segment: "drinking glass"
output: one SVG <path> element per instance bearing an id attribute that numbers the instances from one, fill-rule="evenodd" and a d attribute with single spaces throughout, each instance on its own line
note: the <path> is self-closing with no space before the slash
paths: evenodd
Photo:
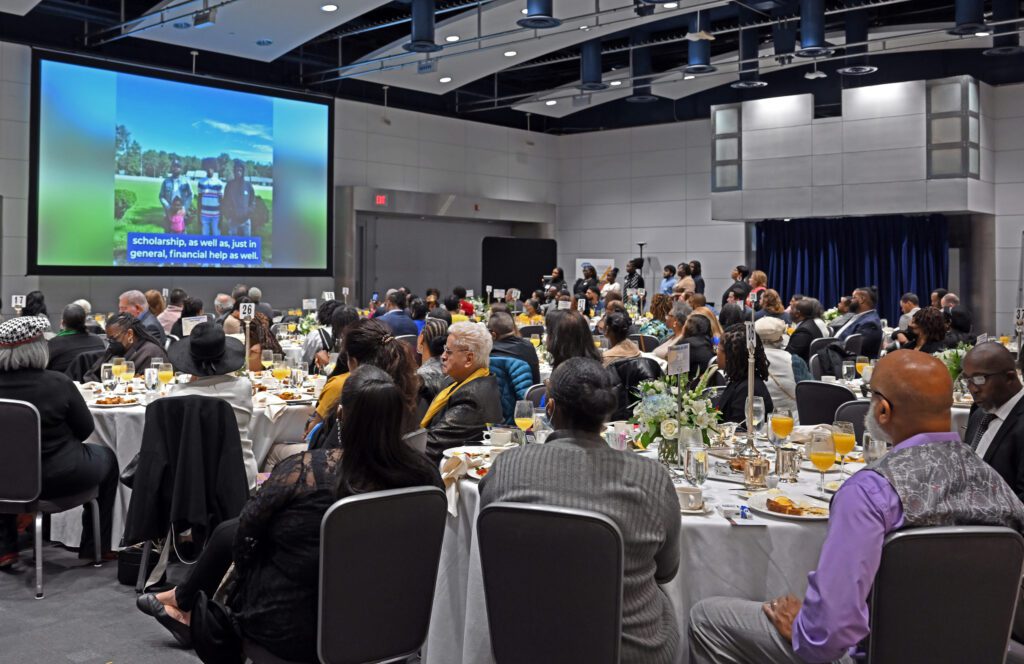
<path id="1" fill-rule="evenodd" d="M 774 442 L 776 447 L 780 446 L 785 444 L 794 427 L 794 419 L 791 411 L 787 409 L 777 409 L 771 414 L 770 421 L 771 430 L 774 435 Z"/>
<path id="2" fill-rule="evenodd" d="M 124 367 L 125 359 L 122 357 L 114 357 L 111 361 L 113 375 L 115 379 L 115 382 L 118 382 L 123 371 L 124 371 Z"/>
<path id="3" fill-rule="evenodd" d="M 534 411 L 533 402 L 528 400 L 521 400 L 516 402 L 514 413 L 514 422 L 521 432 L 522 443 L 525 444 L 526 440 L 526 431 L 530 429 L 533 425 L 534 419 Z"/>
<path id="4" fill-rule="evenodd" d="M 118 378 L 119 382 L 126 385 L 131 383 L 135 375 L 135 366 L 133 361 L 125 361 L 122 366 L 122 370 Z"/>
<path id="5" fill-rule="evenodd" d="M 840 455 L 840 476 L 843 477 L 845 472 L 844 468 L 846 455 L 853 451 L 856 441 L 854 426 L 852 422 L 837 421 L 833 423 L 832 438 L 836 453 Z"/>
<path id="6" fill-rule="evenodd" d="M 1004 346 L 1008 346 L 1010 341 L 1010 337 L 1006 335 L 1001 335 L 999 338 L 999 342 Z"/>
<path id="7" fill-rule="evenodd" d="M 814 431 L 807 445 L 807 453 L 812 465 L 820 472 L 820 484 L 818 497 L 823 498 L 827 497 L 824 489 L 825 473 L 834 466 L 836 458 L 835 446 L 831 435 L 825 432 Z"/>
<path id="8" fill-rule="evenodd" d="M 272 366 L 272 374 L 273 378 L 280 382 L 282 382 L 290 376 L 291 371 L 287 364 L 283 360 L 275 359 Z"/>
<path id="9" fill-rule="evenodd" d="M 144 380 L 146 387 L 149 392 L 155 392 L 160 384 L 159 375 L 159 369 L 152 367 L 144 369 Z"/>
<path id="10" fill-rule="evenodd" d="M 158 370 L 158 376 L 159 382 L 165 386 L 168 384 L 173 382 L 174 378 L 174 374 L 173 365 L 170 363 L 160 363 Z"/>
<path id="11" fill-rule="evenodd" d="M 873 374 L 874 366 L 873 364 L 869 364 L 861 370 L 861 377 L 864 385 L 869 385 Z"/>
<path id="12" fill-rule="evenodd" d="M 756 433 L 759 433 L 761 425 L 765 422 L 765 403 L 763 398 L 755 396 L 751 405 L 751 398 L 747 397 L 745 405 L 745 412 L 752 420 L 746 424 Z"/>
<path id="13" fill-rule="evenodd" d="M 865 368 L 870 366 L 870 359 L 865 356 L 857 356 L 855 363 L 856 373 L 863 378 Z"/>
<path id="14" fill-rule="evenodd" d="M 842 373 L 844 381 L 852 381 L 856 376 L 856 363 L 852 361 L 844 361 L 842 365 Z"/>
<path id="15" fill-rule="evenodd" d="M 541 338 L 540 334 L 531 334 L 530 338 L 530 342 L 535 348 L 540 346 L 541 342 Z"/>
<path id="16" fill-rule="evenodd" d="M 703 485 L 708 475 L 708 462 L 707 453 L 703 443 L 703 436 L 699 429 L 687 427 L 680 427 L 678 435 L 678 448 L 681 457 L 680 462 L 686 480 L 693 485 L 699 487 Z"/>
<path id="17" fill-rule="evenodd" d="M 874 439 L 869 434 L 865 433 L 863 442 L 865 463 L 872 463 L 884 457 L 889 450 L 887 441 Z"/>
<path id="18" fill-rule="evenodd" d="M 261 353 L 261 365 L 265 372 L 271 369 L 273 365 L 274 359 L 274 354 L 272 350 L 263 350 Z"/>
<path id="19" fill-rule="evenodd" d="M 100 379 L 106 393 L 107 392 L 112 392 L 116 385 L 117 381 L 117 377 L 114 375 L 112 363 L 105 363 L 101 365 Z"/>

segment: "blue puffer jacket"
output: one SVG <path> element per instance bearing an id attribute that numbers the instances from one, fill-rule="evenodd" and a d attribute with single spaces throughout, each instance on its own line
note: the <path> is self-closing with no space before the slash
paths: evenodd
<path id="1" fill-rule="evenodd" d="M 532 384 L 532 372 L 528 363 L 519 358 L 504 356 L 491 356 L 489 370 L 496 379 L 501 391 L 502 410 L 506 424 L 514 423 L 515 402 L 524 398 L 525 392 Z"/>

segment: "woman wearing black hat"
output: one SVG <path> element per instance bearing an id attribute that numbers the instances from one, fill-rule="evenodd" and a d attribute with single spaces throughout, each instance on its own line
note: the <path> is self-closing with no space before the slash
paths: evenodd
<path id="1" fill-rule="evenodd" d="M 252 387 L 248 378 L 229 375 L 243 367 L 245 356 L 244 345 L 236 339 L 225 336 L 224 329 L 214 323 L 201 323 L 192 329 L 191 334 L 171 346 L 169 354 L 175 370 L 193 375 L 190 383 L 171 385 L 169 396 L 208 396 L 222 399 L 230 404 L 237 420 L 242 446 L 242 454 L 250 490 L 254 487 L 258 470 L 249 429 L 252 413 Z"/>

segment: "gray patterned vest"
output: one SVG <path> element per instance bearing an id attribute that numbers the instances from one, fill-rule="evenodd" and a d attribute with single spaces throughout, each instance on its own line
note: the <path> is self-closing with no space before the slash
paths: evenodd
<path id="1" fill-rule="evenodd" d="M 983 461 L 965 444 L 953 439 L 947 442 L 931 442 L 891 452 L 866 468 L 879 474 L 891 484 L 900 498 L 904 514 L 904 527 L 967 525 L 1007 526 L 1024 534 L 1024 506 L 999 474 Z"/>

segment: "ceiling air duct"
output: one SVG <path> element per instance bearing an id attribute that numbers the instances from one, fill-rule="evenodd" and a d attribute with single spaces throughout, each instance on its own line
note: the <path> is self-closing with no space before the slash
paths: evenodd
<path id="1" fill-rule="evenodd" d="M 748 89 L 764 87 L 768 84 L 759 79 L 759 67 L 758 58 L 759 54 L 758 41 L 758 34 L 756 26 L 741 27 L 750 22 L 749 11 L 741 8 L 740 13 L 739 49 L 740 71 L 740 79 L 730 85 L 737 89 Z"/>
<path id="2" fill-rule="evenodd" d="M 993 47 L 985 50 L 983 54 L 987 56 L 1002 56 L 1013 55 L 1023 52 L 1020 44 L 1019 25 L 1015 22 L 1019 17 L 1019 0 L 992 0 L 992 19 L 994 23 L 1003 23 L 994 26 Z M 1010 23 L 1004 21 L 1015 21 Z"/>
<path id="3" fill-rule="evenodd" d="M 562 21 L 554 17 L 553 12 L 553 0 L 527 0 L 527 14 L 516 22 L 520 27 L 531 29 L 547 29 L 557 27 L 561 25 Z"/>
<path id="4" fill-rule="evenodd" d="M 798 57 L 815 58 L 830 55 L 832 51 L 825 40 L 825 0 L 800 0 L 800 48 L 795 52 Z"/>
<path id="5" fill-rule="evenodd" d="M 404 44 L 403 48 L 408 51 L 422 53 L 435 52 L 441 50 L 442 46 L 435 43 L 435 11 L 434 0 L 411 0 L 411 7 L 411 36 L 410 41 Z"/>
<path id="6" fill-rule="evenodd" d="M 584 91 L 600 91 L 606 89 L 610 86 L 602 81 L 601 45 L 600 41 L 595 39 L 581 44 L 581 83 L 579 88 Z"/>
<path id="7" fill-rule="evenodd" d="M 708 39 L 699 38 L 688 41 L 688 63 L 683 69 L 684 73 L 690 75 L 697 75 L 713 73 L 718 69 L 710 64 L 711 43 Z M 699 13 L 689 16 L 689 33 L 695 35 L 710 33 L 710 12 Z"/>
<path id="8" fill-rule="evenodd" d="M 845 49 L 845 65 L 837 70 L 839 74 L 849 76 L 865 75 L 875 73 L 879 68 L 868 64 L 868 47 L 866 43 L 868 39 L 868 30 L 869 18 L 866 10 L 854 11 L 845 13 L 845 40 L 847 45 Z M 855 44 L 853 47 L 848 44 Z"/>
<path id="9" fill-rule="evenodd" d="M 651 76 L 652 67 L 651 52 L 649 47 L 639 47 L 646 35 L 642 38 L 634 37 L 633 42 L 634 46 L 631 52 L 631 73 L 633 84 L 632 95 L 625 100 L 632 103 L 649 103 L 657 101 L 658 97 L 653 95 L 651 89 Z"/>
<path id="10" fill-rule="evenodd" d="M 949 30 L 948 34 L 964 36 L 987 30 L 984 20 L 984 0 L 955 0 L 955 26 Z"/>

